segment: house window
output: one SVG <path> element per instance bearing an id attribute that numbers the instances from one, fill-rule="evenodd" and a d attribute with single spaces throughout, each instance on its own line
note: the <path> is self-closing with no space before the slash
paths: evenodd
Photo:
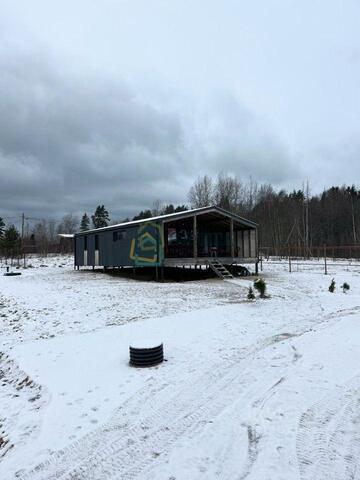
<path id="1" fill-rule="evenodd" d="M 84 239 L 84 251 L 87 251 L 87 236 L 85 236 Z"/>
<path id="2" fill-rule="evenodd" d="M 178 244 L 177 243 L 177 233 L 175 228 L 169 228 L 168 231 L 168 244 L 169 246 Z"/>
<path id="3" fill-rule="evenodd" d="M 117 232 L 113 232 L 113 241 L 115 242 L 120 240 L 124 240 L 122 239 L 126 238 L 126 232 L 123 232 L 119 231 Z"/>
<path id="4" fill-rule="evenodd" d="M 99 236 L 97 235 L 95 235 L 95 250 L 99 250 Z"/>

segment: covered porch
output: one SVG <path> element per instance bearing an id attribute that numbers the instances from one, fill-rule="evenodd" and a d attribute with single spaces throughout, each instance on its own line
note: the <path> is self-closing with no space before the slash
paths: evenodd
<path id="1" fill-rule="evenodd" d="M 214 257 L 218 258 L 221 262 L 226 264 L 241 263 L 255 263 L 257 259 L 257 230 L 256 225 L 240 217 L 217 210 L 204 213 L 187 215 L 182 218 L 164 221 L 164 264 L 168 266 L 185 265 L 198 265 L 205 264 Z"/>

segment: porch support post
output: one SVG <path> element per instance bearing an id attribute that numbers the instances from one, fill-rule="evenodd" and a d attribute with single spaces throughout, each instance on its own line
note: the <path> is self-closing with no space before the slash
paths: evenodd
<path id="1" fill-rule="evenodd" d="M 196 260 L 198 256 L 197 241 L 197 217 L 198 216 L 194 215 L 193 220 L 193 255 Z"/>
<path id="2" fill-rule="evenodd" d="M 233 258 L 235 257 L 234 240 L 234 223 L 232 217 L 230 220 L 230 243 L 231 257 Z"/>

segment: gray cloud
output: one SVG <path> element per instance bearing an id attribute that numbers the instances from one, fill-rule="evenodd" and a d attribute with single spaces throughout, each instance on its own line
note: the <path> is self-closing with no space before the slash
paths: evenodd
<path id="1" fill-rule="evenodd" d="M 92 204 L 118 195 L 119 209 L 128 196 L 129 184 L 138 194 L 144 184 L 156 182 L 159 177 L 168 178 L 175 173 L 177 155 L 182 146 L 182 129 L 177 117 L 158 112 L 155 108 L 137 101 L 131 92 L 121 83 L 115 84 L 98 79 L 84 78 L 81 82 L 69 75 L 65 78 L 56 74 L 45 63 L 29 68 L 29 63 L 20 57 L 15 64 L 1 57 L 0 95 L 0 158 L 1 200 L 2 208 L 25 210 L 34 208 L 42 213 L 50 214 L 55 210 L 80 210 Z M 36 75 L 30 74 L 35 68 Z"/>
<path id="2" fill-rule="evenodd" d="M 278 182 L 285 181 L 296 173 L 285 150 L 234 97 L 221 95 L 205 105 L 185 105 L 183 109 L 160 103 L 158 94 L 146 101 L 143 95 L 137 95 L 124 82 L 89 74 L 75 75 L 70 72 L 59 72 L 44 56 L 24 54 L 9 55 L 0 52 L 0 197 L 2 214 L 17 214 L 24 211 L 30 215 L 56 217 L 66 212 L 92 211 L 98 202 L 107 205 L 113 216 L 120 218 L 151 205 L 157 197 L 170 202 L 184 202 L 190 183 L 201 173 L 215 174 L 224 171 L 242 176 L 254 175 L 257 179 Z"/>
<path id="3" fill-rule="evenodd" d="M 183 203 L 190 184 L 200 173 L 215 175 L 221 171 L 272 183 L 277 187 L 298 188 L 308 176 L 314 191 L 334 183 L 353 182 L 358 176 L 360 101 L 358 91 L 360 38 L 358 32 L 359 2 L 351 0 L 341 9 L 337 0 L 330 0 L 325 4 L 309 0 L 282 2 L 275 0 L 247 2 L 199 0 L 191 3 L 177 0 L 171 2 L 136 0 L 131 2 L 67 0 L 61 2 L 2 0 L 0 24 L 0 215 L 24 212 L 37 216 L 56 217 L 68 211 L 91 211 L 98 202 L 105 203 L 114 217 L 120 218 L 150 205 L 155 198 Z"/>
<path id="4" fill-rule="evenodd" d="M 195 120 L 198 124 L 198 131 L 197 144 L 199 148 L 197 155 L 199 160 L 198 165 L 200 169 L 205 167 L 213 172 L 219 172 L 219 170 L 239 176 L 243 178 L 252 175 L 260 182 L 271 182 L 276 185 L 296 179 L 300 174 L 298 167 L 287 149 L 265 125 L 232 95 L 228 94 L 222 94 L 215 97 L 198 116 Z M 205 158 L 205 165 L 202 164 Z"/>

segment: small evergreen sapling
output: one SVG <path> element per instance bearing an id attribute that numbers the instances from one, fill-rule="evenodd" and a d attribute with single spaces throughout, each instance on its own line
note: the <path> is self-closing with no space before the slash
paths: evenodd
<path id="1" fill-rule="evenodd" d="M 344 282 L 341 288 L 342 288 L 344 293 L 345 293 L 350 289 L 350 285 L 346 282 Z"/>
<path id="2" fill-rule="evenodd" d="M 330 285 L 328 289 L 330 291 L 328 292 L 334 293 L 336 285 L 334 278 L 333 278 Z"/>
<path id="3" fill-rule="evenodd" d="M 255 299 L 255 295 L 252 287 L 250 286 L 248 290 L 247 297 L 248 300 L 253 300 Z"/>
<path id="4" fill-rule="evenodd" d="M 261 278 L 259 278 L 254 281 L 254 287 L 258 292 L 259 293 L 261 298 L 265 298 L 266 296 L 266 282 Z"/>

